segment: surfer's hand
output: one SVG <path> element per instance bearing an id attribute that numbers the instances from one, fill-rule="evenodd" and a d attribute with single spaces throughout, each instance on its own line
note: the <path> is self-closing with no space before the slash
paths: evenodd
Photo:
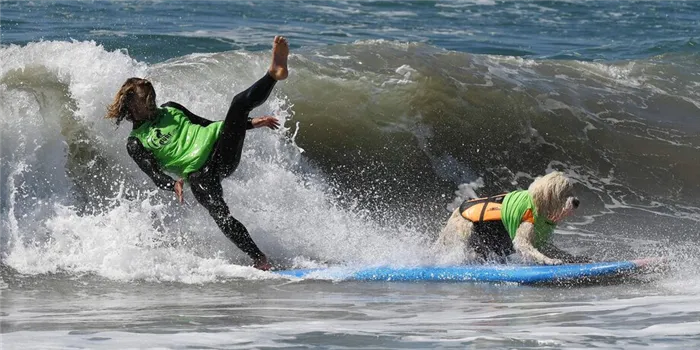
<path id="1" fill-rule="evenodd" d="M 280 125 L 278 119 L 273 116 L 264 116 L 262 117 L 252 118 L 251 122 L 253 127 L 253 128 L 268 127 L 274 130 L 278 129 Z"/>
<path id="2" fill-rule="evenodd" d="M 183 179 L 180 179 L 176 181 L 174 187 L 174 191 L 178 200 L 180 203 L 181 205 L 184 201 L 183 190 L 183 183 L 184 183 Z"/>

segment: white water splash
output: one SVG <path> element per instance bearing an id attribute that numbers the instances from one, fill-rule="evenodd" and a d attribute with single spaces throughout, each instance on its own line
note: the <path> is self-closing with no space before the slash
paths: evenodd
<path id="1" fill-rule="evenodd" d="M 186 189 L 187 208 L 175 206 L 167 194 L 159 193 L 123 150 L 128 125 L 115 130 L 111 123 L 103 119 L 105 108 L 122 82 L 130 76 L 146 76 L 154 82 L 160 104 L 170 99 L 182 103 L 199 115 L 212 119 L 222 119 L 232 96 L 264 74 L 268 56 L 247 53 L 197 54 L 150 66 L 133 60 L 123 52 L 108 52 L 92 42 L 39 42 L 22 47 L 14 46 L 0 49 L 0 56 L 4 62 L 0 78 L 0 89 L 19 98 L 2 101 L 3 151 L 3 197 L 2 220 L 10 235 L 3 238 L 10 243 L 3 252 L 3 262 L 21 273 L 38 274 L 59 272 L 90 273 L 117 280 L 137 279 L 199 283 L 225 278 L 274 278 L 270 275 L 237 264 L 249 265 L 249 259 L 224 237 L 203 208 L 197 204 Z M 248 134 L 241 165 L 233 176 L 224 181 L 225 197 L 234 216 L 245 223 L 257 243 L 273 260 L 384 263 L 415 262 L 430 258 L 422 234 L 400 224 L 386 228 L 371 221 L 362 210 L 331 195 L 322 175 L 304 161 L 300 151 L 283 131 L 253 130 Z M 130 197 L 116 191 L 107 210 L 82 213 L 75 205 L 73 180 L 67 175 L 68 148 L 72 146 L 63 136 L 61 117 L 53 113 L 62 108 L 74 109 L 71 116 L 101 144 L 100 152 L 126 169 L 121 187 L 130 188 Z M 292 117 L 291 104 L 282 96 L 273 96 L 253 114 L 273 114 L 283 123 Z M 38 90 L 46 79 L 54 84 L 44 92 Z M 25 193 L 43 193 L 42 197 L 26 197 Z M 88 167 L 97 176 L 102 176 L 100 170 Z M 44 80 L 32 81 L 40 72 Z M 17 152 L 10 152 L 5 146 L 17 148 Z M 64 87 L 68 95 L 60 95 Z"/>

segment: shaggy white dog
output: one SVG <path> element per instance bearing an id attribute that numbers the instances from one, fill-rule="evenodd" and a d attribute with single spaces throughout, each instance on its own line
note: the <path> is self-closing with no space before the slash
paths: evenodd
<path id="1" fill-rule="evenodd" d="M 573 182 L 560 172 L 553 172 L 535 180 L 526 191 L 521 190 L 498 196 L 466 201 L 454 211 L 440 234 L 437 243 L 448 250 L 463 249 L 468 256 L 471 251 L 486 259 L 494 255 L 503 257 L 514 252 L 520 253 L 525 260 L 536 263 L 552 265 L 566 263 L 589 262 L 589 258 L 572 256 L 549 243 L 549 239 L 555 226 L 574 211 L 579 206 L 579 200 L 573 195 Z"/>

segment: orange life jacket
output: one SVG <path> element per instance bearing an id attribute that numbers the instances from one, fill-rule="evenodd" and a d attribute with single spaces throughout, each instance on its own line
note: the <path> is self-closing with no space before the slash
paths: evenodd
<path id="1" fill-rule="evenodd" d="M 507 193 L 496 195 L 496 196 L 472 199 L 462 203 L 459 210 L 463 218 L 476 223 L 478 222 L 501 221 L 502 217 L 501 210 L 503 201 L 507 194 Z M 534 217 L 531 210 L 527 210 L 522 217 L 522 222 L 529 222 L 534 224 Z"/>

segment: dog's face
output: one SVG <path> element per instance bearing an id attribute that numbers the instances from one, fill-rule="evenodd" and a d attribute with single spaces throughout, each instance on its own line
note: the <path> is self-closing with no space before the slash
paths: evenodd
<path id="1" fill-rule="evenodd" d="M 579 199 L 575 196 L 573 182 L 561 172 L 553 172 L 542 177 L 538 177 L 530 186 L 528 190 L 538 211 L 539 214 L 544 216 L 554 223 L 558 223 L 571 214 L 577 209 L 580 203 Z"/>
<path id="2" fill-rule="evenodd" d="M 558 218 L 551 220 L 557 223 L 572 214 L 578 207 L 580 203 L 579 199 L 572 194 L 568 196 L 567 195 L 565 202 L 565 204 L 560 216 Z"/>

